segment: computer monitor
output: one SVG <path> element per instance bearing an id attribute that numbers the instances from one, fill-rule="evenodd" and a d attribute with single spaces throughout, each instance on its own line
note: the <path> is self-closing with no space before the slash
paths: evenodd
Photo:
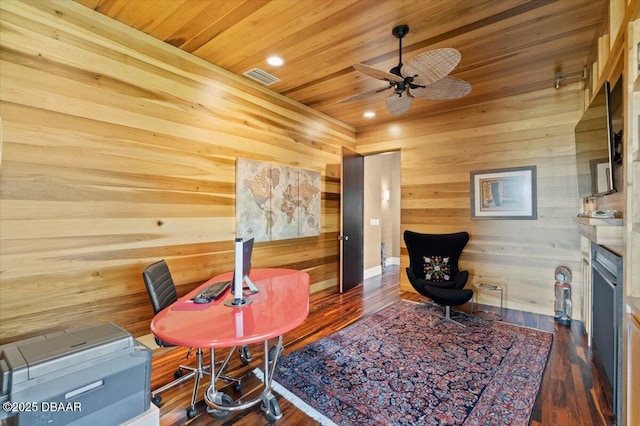
<path id="1" fill-rule="evenodd" d="M 226 305 L 236 307 L 246 305 L 252 302 L 247 298 L 243 292 L 245 285 L 248 291 L 248 295 L 258 292 L 258 289 L 250 279 L 249 276 L 251 268 L 251 259 L 254 241 L 254 237 L 245 241 L 241 238 L 236 238 L 235 243 L 235 261 L 234 274 L 232 284 L 232 289 L 233 299 L 225 302 Z"/>
<path id="2" fill-rule="evenodd" d="M 250 273 L 251 267 L 251 259 L 254 241 L 254 238 L 244 241 L 241 239 L 236 239 L 236 241 L 242 242 L 242 275 L 243 279 L 247 279 Z M 235 273 L 237 269 L 233 271 Z"/>

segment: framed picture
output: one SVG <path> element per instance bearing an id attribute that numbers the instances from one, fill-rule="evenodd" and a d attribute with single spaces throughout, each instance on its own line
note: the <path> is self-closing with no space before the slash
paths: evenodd
<path id="1" fill-rule="evenodd" d="M 609 158 L 603 158 L 599 159 L 590 160 L 591 178 L 591 185 L 592 193 L 595 194 L 606 192 L 612 188 L 610 176 Z"/>
<path id="2" fill-rule="evenodd" d="M 536 196 L 536 166 L 531 166 L 480 171 L 475 171 L 470 173 L 471 193 L 471 219 L 526 219 L 533 220 L 537 219 Z"/>

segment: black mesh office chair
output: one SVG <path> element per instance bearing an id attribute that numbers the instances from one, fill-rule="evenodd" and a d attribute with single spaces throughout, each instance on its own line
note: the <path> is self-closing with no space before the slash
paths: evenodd
<path id="1" fill-rule="evenodd" d="M 177 294 L 175 286 L 167 264 L 163 259 L 146 267 L 142 273 L 143 279 L 155 313 L 156 314 L 164 309 L 171 304 L 177 301 Z M 188 418 L 192 418 L 196 415 L 195 405 L 197 401 L 197 397 L 200 380 L 205 375 L 211 374 L 211 370 L 210 366 L 204 364 L 203 350 L 197 347 L 196 352 L 196 367 L 180 365 L 178 369 L 174 374 L 174 380 L 167 384 L 152 392 L 152 402 L 158 406 L 162 400 L 159 394 L 193 377 L 195 381 L 192 396 L 191 406 L 187 410 L 187 414 Z M 241 385 L 241 380 L 233 377 L 220 374 L 219 378 L 235 383 L 235 389 L 239 392 Z M 161 347 L 175 346 L 165 342 L 154 336 L 156 343 Z M 188 358 L 192 350 L 190 348 L 187 356 Z M 184 371 L 189 371 L 185 375 Z"/>
<path id="2" fill-rule="evenodd" d="M 469 234 L 465 232 L 446 234 L 422 234 L 406 230 L 403 235 L 409 256 L 410 264 L 406 270 L 409 281 L 414 289 L 420 294 L 432 300 L 436 303 L 445 306 L 445 315 L 437 324 L 444 322 L 450 322 L 464 326 L 450 317 L 450 306 L 459 306 L 468 302 L 473 296 L 473 291 L 464 287 L 468 279 L 468 271 L 459 271 L 458 261 L 464 247 L 469 240 Z"/>

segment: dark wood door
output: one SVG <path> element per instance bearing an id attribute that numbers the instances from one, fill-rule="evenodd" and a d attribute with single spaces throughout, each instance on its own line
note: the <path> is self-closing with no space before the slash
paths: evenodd
<path id="1" fill-rule="evenodd" d="M 342 163 L 341 196 L 341 250 L 340 261 L 341 269 L 340 292 L 345 292 L 363 282 L 363 231 L 364 209 L 364 157 L 353 151 L 343 148 Z"/>

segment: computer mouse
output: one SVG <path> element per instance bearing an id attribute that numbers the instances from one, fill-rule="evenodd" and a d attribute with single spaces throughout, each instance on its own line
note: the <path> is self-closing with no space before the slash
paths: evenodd
<path id="1" fill-rule="evenodd" d="M 201 304 L 207 303 L 211 302 L 207 299 L 202 297 L 195 297 L 193 300 L 194 303 L 197 304 Z"/>

